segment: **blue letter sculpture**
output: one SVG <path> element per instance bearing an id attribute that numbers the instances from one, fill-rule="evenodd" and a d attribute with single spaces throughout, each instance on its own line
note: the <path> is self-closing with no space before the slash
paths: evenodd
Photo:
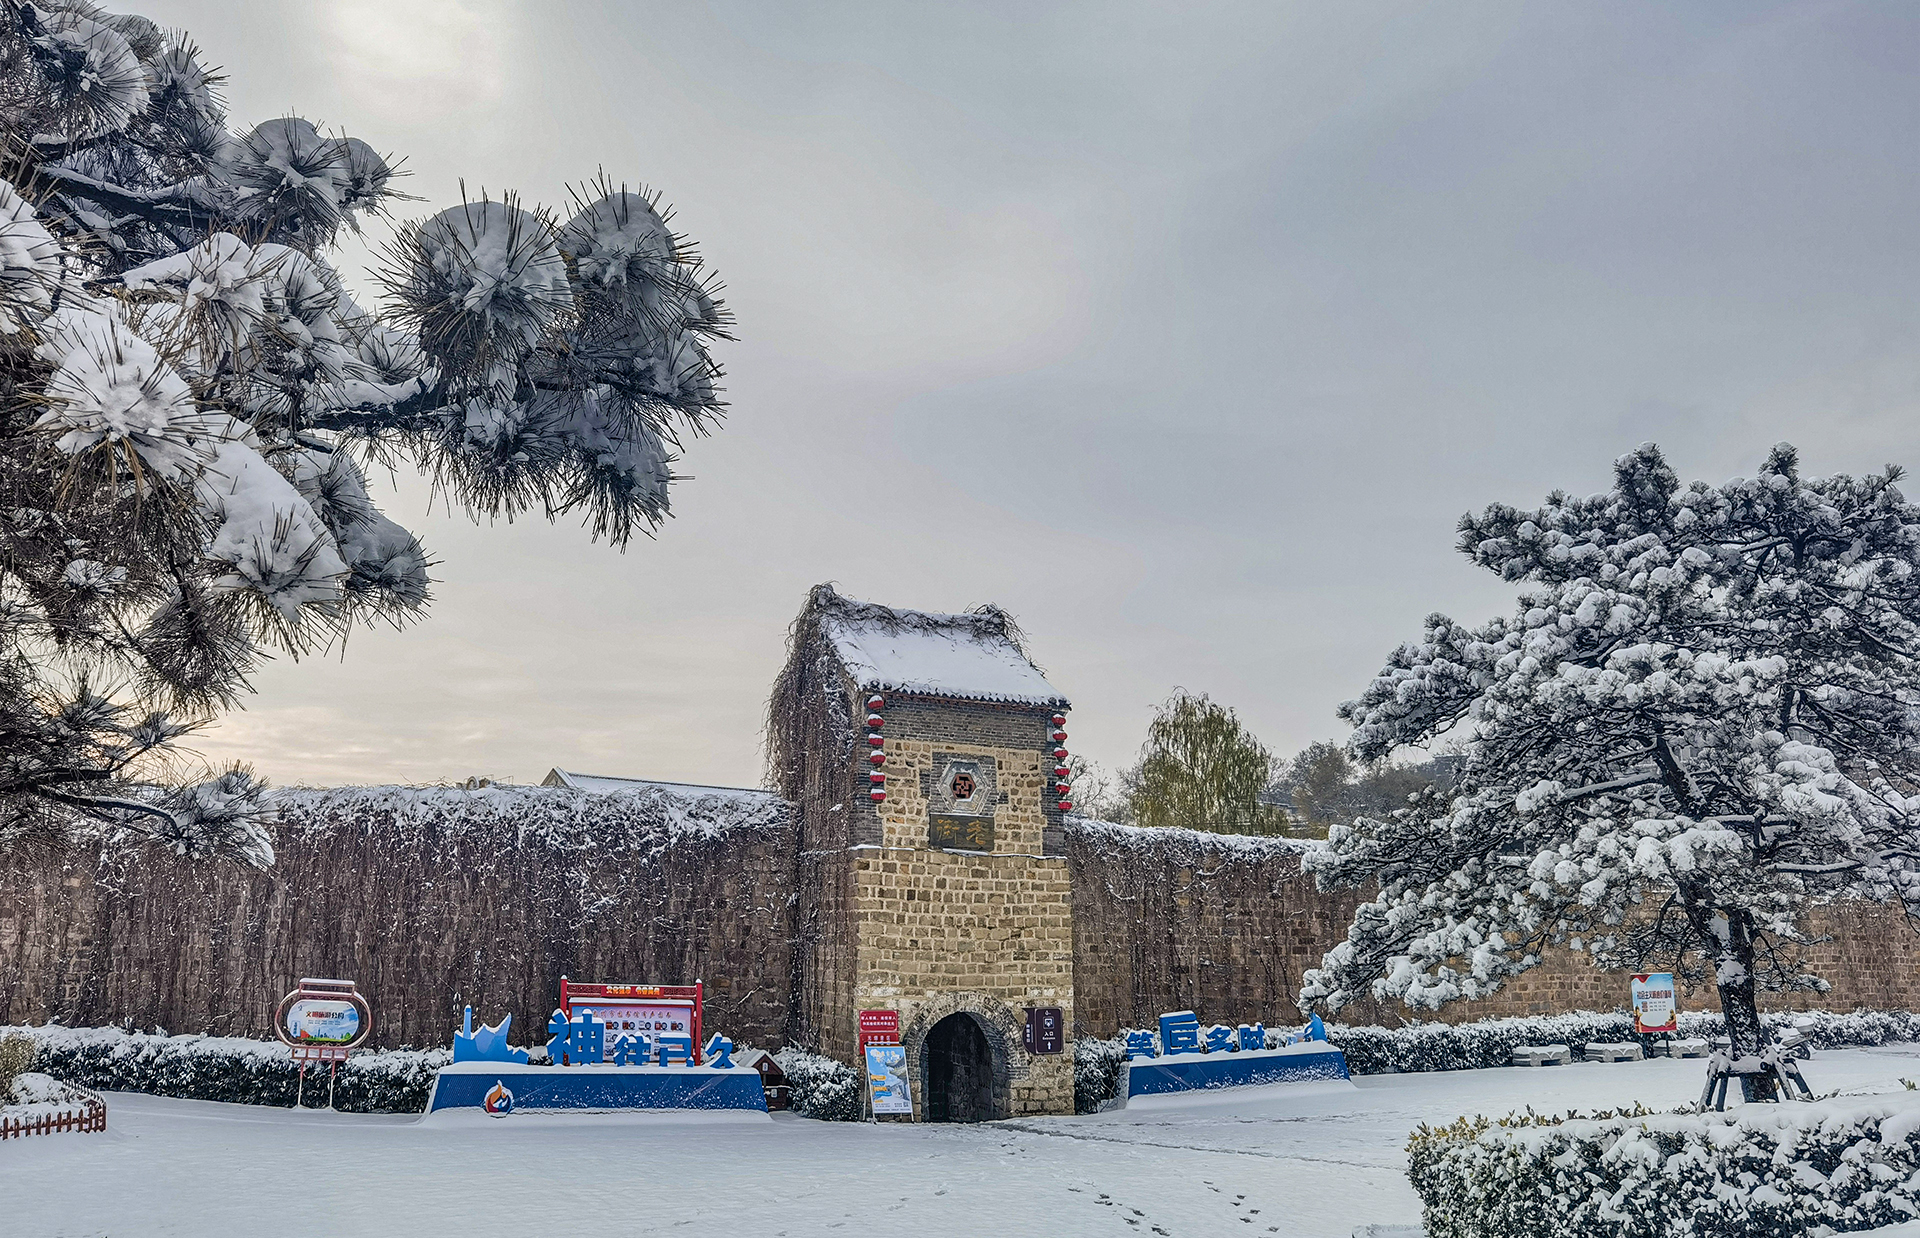
<path id="1" fill-rule="evenodd" d="M 1196 1014 L 1190 1010 L 1162 1014 L 1159 1019 L 1161 1046 L 1164 1053 L 1170 1054 L 1199 1052 L 1199 1026 Z"/>
<path id="2" fill-rule="evenodd" d="M 1261 1050 L 1265 1048 L 1265 1031 L 1263 1023 L 1257 1023 L 1252 1025 L 1242 1024 L 1238 1026 L 1239 1046 L 1241 1050 Z"/>
<path id="3" fill-rule="evenodd" d="M 1234 1030 L 1223 1025 L 1215 1024 L 1206 1029 L 1205 1040 L 1206 1051 L 1210 1053 L 1234 1051 L 1239 1048 Z"/>
<path id="4" fill-rule="evenodd" d="M 509 1048 L 506 1039 L 512 1017 L 509 1013 L 495 1026 L 483 1026 L 478 1033 L 473 1031 L 473 1012 L 469 1005 L 464 1012 L 462 1031 L 454 1036 L 453 1062 L 478 1061 L 489 1061 L 527 1065 L 529 1058 L 528 1051 Z"/>
<path id="5" fill-rule="evenodd" d="M 1130 1030 L 1125 1033 L 1125 1043 L 1127 1060 L 1150 1059 L 1157 1056 L 1153 1033 L 1148 1030 Z"/>
<path id="6" fill-rule="evenodd" d="M 547 1046 L 551 1062 L 564 1065 L 599 1064 L 605 1059 L 605 1024 L 588 1010 L 579 1013 L 569 1022 L 564 1011 L 556 1009 L 547 1028 L 554 1037 Z"/>
<path id="7" fill-rule="evenodd" d="M 654 1040 L 658 1057 L 658 1064 L 662 1066 L 671 1065 L 670 1058 L 677 1058 L 682 1065 L 691 1065 L 693 1045 L 690 1034 L 660 1034 Z"/>
<path id="8" fill-rule="evenodd" d="M 719 1033 L 715 1033 L 709 1040 L 704 1050 L 704 1056 L 707 1066 L 716 1069 L 732 1069 L 734 1065 L 731 1059 L 733 1044 L 730 1039 Z"/>

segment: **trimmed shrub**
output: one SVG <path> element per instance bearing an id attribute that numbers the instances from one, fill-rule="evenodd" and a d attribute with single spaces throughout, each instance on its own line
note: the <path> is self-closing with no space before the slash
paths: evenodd
<path id="1" fill-rule="evenodd" d="M 50 1026 L 0 1029 L 0 1033 L 29 1040 L 33 1047 L 32 1068 L 58 1079 L 96 1090 L 132 1091 L 188 1099 L 292 1107 L 298 1090 L 298 1066 L 279 1042 L 243 1038 L 135 1033 L 116 1028 L 73 1029 Z M 451 1049 L 356 1051 L 338 1070 L 334 1107 L 345 1112 L 423 1112 L 437 1069 L 451 1059 Z M 306 1107 L 324 1107 L 327 1101 L 327 1069 L 310 1067 L 303 1101 Z"/>
<path id="2" fill-rule="evenodd" d="M 866 1115 L 861 1072 L 839 1061 L 811 1053 L 793 1045 L 774 1055 L 774 1059 L 786 1076 L 790 1091 L 791 1108 L 804 1117 L 830 1121 L 859 1121 Z"/>
<path id="3" fill-rule="evenodd" d="M 26 1036 L 15 1034 L 0 1036 L 0 1098 L 8 1095 L 15 1078 L 29 1070 L 32 1064 L 35 1050 L 35 1041 Z"/>
<path id="4" fill-rule="evenodd" d="M 1096 1112 L 1103 1105 L 1118 1095 L 1124 1078 L 1126 1058 L 1124 1038 L 1117 1037 L 1110 1040 L 1083 1038 L 1076 1041 L 1074 1049 L 1075 1091 L 1075 1112 L 1081 1114 Z"/>
<path id="5" fill-rule="evenodd" d="M 1409 1176 L 1424 1205 L 1426 1231 L 1433 1238 L 1798 1238 L 1809 1234 L 1868 1230 L 1920 1216 L 1920 1095 L 1904 1094 L 1775 1106 L 1744 1106 L 1732 1113 L 1624 1113 L 1551 1117 L 1529 1113 L 1494 1122 L 1482 1117 L 1461 1119 L 1446 1128 L 1418 1127 L 1408 1144 Z"/>

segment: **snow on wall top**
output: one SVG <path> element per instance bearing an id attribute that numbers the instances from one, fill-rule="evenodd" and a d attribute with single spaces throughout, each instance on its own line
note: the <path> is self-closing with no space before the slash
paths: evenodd
<path id="1" fill-rule="evenodd" d="M 1068 834 L 1077 834 L 1102 852 L 1165 850 L 1173 846 L 1188 850 L 1196 848 L 1256 861 L 1279 855 L 1299 855 L 1325 846 L 1324 840 L 1286 837 L 1226 834 L 1175 827 L 1147 827 L 1122 825 L 1069 814 L 1064 821 Z"/>
<path id="2" fill-rule="evenodd" d="M 794 806 L 772 794 L 653 784 L 615 791 L 497 784 L 472 789 L 454 786 L 393 786 L 279 789 L 269 796 L 282 815 L 280 828 L 310 832 L 358 829 L 400 832 L 434 830 L 446 836 L 511 837 L 567 849 L 623 848 L 648 852 L 681 841 L 719 838 L 734 831 L 778 829 L 793 824 Z"/>
<path id="3" fill-rule="evenodd" d="M 989 607 L 967 614 L 938 614 L 896 609 L 830 594 L 822 600 L 821 628 L 862 691 L 893 691 L 1004 703 L 1064 708 L 1069 704 L 1028 658 L 1021 645 L 1017 629 L 1005 612 Z"/>
<path id="4" fill-rule="evenodd" d="M 658 789 L 668 795 L 696 799 L 708 797 L 737 798 L 746 797 L 759 800 L 779 800 L 774 792 L 761 789 L 692 784 L 660 780 L 586 774 L 553 767 L 541 785 L 591 792 L 610 792 Z"/>

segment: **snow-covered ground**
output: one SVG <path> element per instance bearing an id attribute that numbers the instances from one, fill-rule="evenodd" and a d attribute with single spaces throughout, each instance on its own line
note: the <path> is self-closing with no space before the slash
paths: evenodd
<path id="1" fill-rule="evenodd" d="M 444 1114 L 430 1120 L 269 1109 L 112 1093 L 106 1134 L 57 1136 L 0 1144 L 0 1231 L 13 1238 L 59 1235 L 251 1235 L 290 1228 L 348 1236 L 701 1233 L 742 1238 L 884 1232 L 918 1238 L 966 1235 L 1265 1235 L 1347 1238 L 1360 1226 L 1417 1224 L 1420 1209 L 1403 1175 L 1403 1146 L 1411 1128 L 1464 1113 L 1677 1104 L 1696 1098 L 1705 1072 L 1701 1060 L 1369 1077 L 1343 1084 L 1285 1085 L 1192 1098 L 1155 1098 L 1112 1113 L 959 1127 L 815 1123 L 793 1117 L 673 1120 L 642 1117 Z M 1816 1053 L 1806 1072 L 1817 1091 L 1889 1092 L 1920 1076 L 1920 1044 Z"/>

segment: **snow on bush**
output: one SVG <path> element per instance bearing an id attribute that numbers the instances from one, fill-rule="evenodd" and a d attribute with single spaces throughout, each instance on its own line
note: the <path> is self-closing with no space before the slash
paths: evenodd
<path id="1" fill-rule="evenodd" d="M 1509 1065 L 1512 1051 L 1517 1046 L 1636 1041 L 1647 1047 L 1653 1039 L 1635 1035 L 1631 1016 L 1621 1013 L 1574 1012 L 1565 1014 L 1484 1020 L 1456 1025 L 1422 1023 L 1396 1028 L 1328 1024 L 1328 1038 L 1346 1057 L 1351 1074 L 1408 1073 L 1489 1068 Z M 1842 1014 L 1820 1011 L 1773 1013 L 1762 1020 L 1771 1030 L 1797 1024 L 1815 1048 L 1831 1048 L 1920 1041 L 1920 1015 L 1899 1011 L 1867 1011 Z M 1681 1012 L 1678 1036 L 1711 1038 L 1725 1034 L 1724 1016 L 1717 1012 Z"/>
<path id="2" fill-rule="evenodd" d="M 1106 1103 L 1119 1095 L 1125 1075 L 1126 1055 L 1124 1037 L 1117 1037 L 1109 1040 L 1079 1038 L 1074 1044 L 1075 1112 L 1080 1114 L 1096 1112 Z"/>
<path id="3" fill-rule="evenodd" d="M 1514 1115 L 1500 1121 L 1468 1117 L 1438 1129 L 1422 1125 L 1409 1140 L 1409 1176 L 1424 1206 L 1430 1238 L 1789 1238 L 1818 1233 L 1859 1231 L 1912 1219 L 1920 1208 L 1920 1094 L 1906 1094 L 1773 1106 L 1744 1106 L 1730 1113 Z"/>
<path id="4" fill-rule="evenodd" d="M 98 1091 L 131 1091 L 179 1098 L 292 1107 L 298 1088 L 298 1068 L 283 1044 L 246 1038 L 130 1032 L 119 1028 L 43 1027 L 0 1028 L 0 1036 L 23 1036 L 34 1042 L 33 1069 L 46 1075 Z M 437 1070 L 451 1060 L 451 1049 L 357 1051 L 339 1068 L 334 1107 L 349 1112 L 423 1112 Z M 326 1105 L 327 1071 L 310 1068 L 304 1099 L 307 1108 Z"/>
<path id="5" fill-rule="evenodd" d="M 859 1071 L 839 1061 L 812 1053 L 791 1045 L 773 1056 L 786 1077 L 790 1090 L 791 1108 L 804 1117 L 832 1121 L 859 1121 L 864 1115 L 863 1081 Z"/>

